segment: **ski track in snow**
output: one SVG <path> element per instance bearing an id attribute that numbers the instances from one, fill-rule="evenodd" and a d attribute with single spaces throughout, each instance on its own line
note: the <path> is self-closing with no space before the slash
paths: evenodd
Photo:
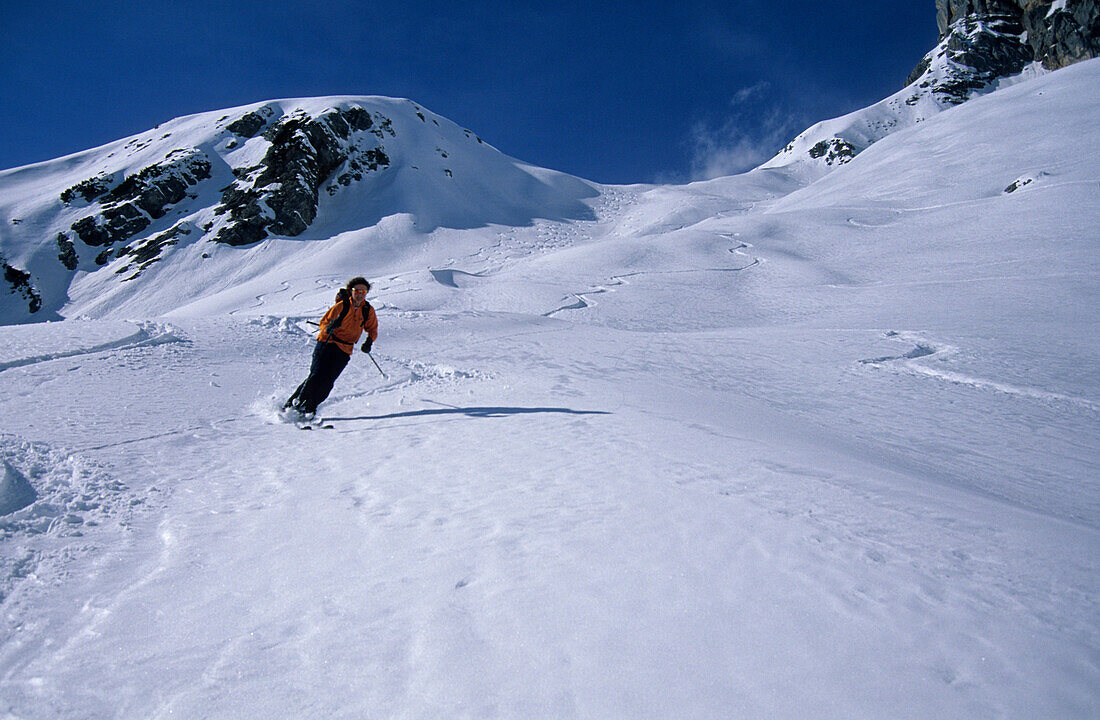
<path id="1" fill-rule="evenodd" d="M 542 220 L 532 228 L 525 228 L 522 233 L 515 229 L 498 233 L 497 242 L 490 246 L 481 248 L 461 259 L 461 263 L 466 267 L 482 267 L 480 270 L 460 269 L 452 266 L 460 262 L 457 258 L 448 259 L 448 267 L 429 269 L 430 276 L 442 286 L 460 290 L 458 279 L 463 278 L 481 279 L 495 275 L 514 261 L 557 251 L 573 246 L 584 237 L 584 231 L 573 224 L 551 223 Z"/>
<path id="2" fill-rule="evenodd" d="M 230 311 L 229 315 L 234 315 L 240 312 L 244 312 L 250 310 L 254 310 L 265 306 L 268 302 L 268 298 L 277 295 L 291 291 L 291 283 L 285 280 L 280 283 L 280 289 L 270 293 L 263 293 L 259 294 L 254 297 L 254 304 L 243 310 L 236 310 Z M 297 293 L 294 298 L 301 294 Z"/>
<path id="3" fill-rule="evenodd" d="M 650 276 L 690 275 L 712 273 L 740 273 L 762 263 L 761 259 L 752 256 L 746 251 L 751 249 L 752 245 L 742 241 L 735 235 L 720 234 L 716 235 L 738 244 L 728 252 L 745 257 L 750 260 L 746 265 L 732 268 L 722 267 L 660 271 L 641 271 L 612 276 L 606 284 L 597 285 L 583 292 L 570 295 L 573 301 L 542 314 L 546 317 L 552 317 L 565 311 L 582 309 L 593 307 L 597 304 L 591 296 L 615 291 L 619 287 L 629 284 L 628 278 Z"/>
<path id="4" fill-rule="evenodd" d="M 186 342 L 186 339 L 177 328 L 167 324 L 150 321 L 137 322 L 135 331 L 126 337 L 87 347 L 9 360 L 0 360 L 0 373 L 5 370 L 59 360 L 117 350 L 124 350 L 176 342 Z"/>
<path id="5" fill-rule="evenodd" d="M 902 333 L 891 331 L 884 336 L 915 344 L 914 348 L 905 354 L 858 360 L 859 364 L 876 367 L 887 366 L 902 367 L 905 372 L 946 382 L 1038 400 L 1070 403 L 1094 411 L 1100 411 L 1100 405 L 1088 399 L 1050 392 L 1036 388 L 1018 386 L 999 381 L 976 377 L 955 371 L 929 366 L 917 361 L 924 359 L 944 361 L 959 350 L 951 346 L 932 343 L 922 339 L 915 333 Z"/>
<path id="6" fill-rule="evenodd" d="M 455 277 L 479 279 L 494 276 L 514 261 L 566 249 L 587 239 L 585 228 L 612 222 L 632 203 L 637 201 L 637 194 L 614 188 L 605 188 L 594 209 L 599 218 L 597 222 L 564 224 L 540 221 L 533 228 L 511 229 L 497 234 L 497 240 L 493 245 L 481 248 L 460 259 L 464 267 L 482 267 L 476 271 L 452 267 L 460 261 L 451 257 L 446 268 L 430 269 L 430 275 L 442 286 L 457 289 L 461 287 Z M 598 286 L 581 294 L 575 294 L 575 303 L 544 313 L 543 317 L 550 317 L 564 310 L 585 308 L 590 301 L 585 296 L 608 291 L 606 287 Z M 381 292 L 392 294 L 392 289 L 382 287 Z M 621 284 L 619 278 L 612 278 L 612 283 Z"/>

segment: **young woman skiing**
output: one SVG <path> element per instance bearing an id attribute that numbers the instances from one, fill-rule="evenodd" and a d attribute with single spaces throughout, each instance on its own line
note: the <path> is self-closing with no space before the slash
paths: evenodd
<path id="1" fill-rule="evenodd" d="M 370 353 L 373 342 L 378 337 L 378 322 L 374 309 L 365 300 L 371 284 L 363 277 L 352 278 L 337 294 L 336 302 L 325 314 L 320 322 L 320 329 L 314 349 L 309 374 L 284 405 L 284 409 L 293 408 L 307 419 L 312 419 L 319 404 L 327 398 L 337 378 L 346 366 L 363 331 L 368 333 L 361 350 Z"/>

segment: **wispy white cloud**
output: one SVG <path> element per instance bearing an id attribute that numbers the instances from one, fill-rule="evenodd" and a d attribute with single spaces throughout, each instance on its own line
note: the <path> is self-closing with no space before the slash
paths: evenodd
<path id="1" fill-rule="evenodd" d="M 770 96 L 770 85 L 765 81 L 737 90 L 730 99 L 728 116 L 718 124 L 699 120 L 692 126 L 688 140 L 691 151 L 690 173 L 693 180 L 704 180 L 748 171 L 769 159 L 802 129 L 798 120 Z"/>

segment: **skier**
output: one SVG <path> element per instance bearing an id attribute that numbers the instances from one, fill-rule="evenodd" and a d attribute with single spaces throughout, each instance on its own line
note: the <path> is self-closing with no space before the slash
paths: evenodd
<path id="1" fill-rule="evenodd" d="M 336 302 L 325 314 L 320 322 L 320 329 L 314 349 L 309 374 L 285 403 L 284 410 L 293 407 L 306 419 L 312 419 L 318 405 L 327 398 L 337 378 L 346 366 L 363 331 L 367 331 L 367 338 L 360 349 L 368 354 L 378 334 L 378 323 L 375 311 L 365 300 L 371 284 L 363 277 L 355 277 L 336 293 Z"/>

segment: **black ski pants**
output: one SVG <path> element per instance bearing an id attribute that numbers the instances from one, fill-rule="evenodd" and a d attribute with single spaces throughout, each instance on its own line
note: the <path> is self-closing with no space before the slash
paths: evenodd
<path id="1" fill-rule="evenodd" d="M 308 377 L 295 391 L 288 403 L 304 413 L 314 413 L 316 409 L 329 395 L 336 380 L 350 360 L 350 356 L 334 343 L 329 343 L 318 341 L 314 349 L 310 371 Z"/>

